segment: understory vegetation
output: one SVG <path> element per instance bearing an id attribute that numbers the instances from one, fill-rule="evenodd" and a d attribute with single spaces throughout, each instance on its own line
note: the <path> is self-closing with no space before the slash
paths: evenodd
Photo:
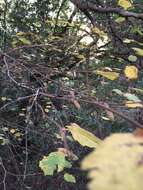
<path id="1" fill-rule="evenodd" d="M 137 0 L 44 0 L 0 0 L 0 190 L 104 190 L 141 190 L 143 186 L 143 64 L 143 0 Z"/>

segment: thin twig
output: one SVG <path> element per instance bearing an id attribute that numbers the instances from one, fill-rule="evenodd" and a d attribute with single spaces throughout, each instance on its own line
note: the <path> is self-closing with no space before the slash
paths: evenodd
<path id="1" fill-rule="evenodd" d="M 6 180 L 7 172 L 4 165 L 1 157 L 0 158 L 0 164 L 2 167 L 4 171 L 3 181 L 2 181 L 4 189 L 5 190 L 6 190 Z"/>

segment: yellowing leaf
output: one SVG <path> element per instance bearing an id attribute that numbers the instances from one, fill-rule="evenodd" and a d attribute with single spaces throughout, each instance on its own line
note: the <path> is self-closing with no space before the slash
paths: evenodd
<path id="1" fill-rule="evenodd" d="M 133 135 L 130 133 L 127 133 L 123 134 L 114 134 L 107 138 L 103 141 L 101 142 L 100 146 L 98 146 L 96 150 L 91 153 L 87 156 L 85 158 L 82 162 L 81 168 L 85 170 L 89 170 L 89 171 L 88 175 L 91 180 L 88 185 L 89 189 L 90 190 L 117 190 L 115 189 L 122 190 L 141 190 L 141 187 L 143 187 L 143 145 L 142 147 L 143 142 L 143 138 L 137 137 Z"/>
<path id="2" fill-rule="evenodd" d="M 87 146 L 93 148 L 93 147 L 97 147 L 97 146 L 101 141 L 100 139 L 91 133 L 84 129 L 78 126 L 78 125 L 74 123 L 68 126 L 67 127 L 71 133 L 74 139 L 75 140 L 79 142 L 82 146 Z"/>
<path id="3" fill-rule="evenodd" d="M 132 7 L 132 5 L 130 1 L 131 0 L 119 0 L 118 3 L 118 5 L 124 8 L 124 9 L 128 9 L 128 8 Z"/>
<path id="4" fill-rule="evenodd" d="M 136 103 L 132 101 L 127 101 L 125 105 L 129 108 L 139 108 L 137 107 L 143 108 L 143 104 L 139 103 Z"/>
<path id="5" fill-rule="evenodd" d="M 50 156 L 44 156 L 42 160 L 40 161 L 39 162 L 39 166 L 44 173 L 44 175 L 53 175 L 55 170 L 57 170 L 57 172 L 60 172 L 64 170 L 64 168 L 70 168 L 72 166 L 70 162 L 66 160 L 65 155 L 61 152 L 53 152 L 48 155 Z"/>
<path id="6" fill-rule="evenodd" d="M 138 71 L 137 67 L 133 66 L 126 66 L 125 71 L 124 69 L 125 76 L 129 79 L 137 79 L 138 77 Z"/>
<path id="7" fill-rule="evenodd" d="M 96 73 L 97 74 L 101 75 L 106 78 L 112 80 L 114 80 L 118 78 L 119 77 L 119 73 L 115 72 L 111 72 L 107 71 L 108 72 L 104 71 L 101 71 L 97 70 Z"/>
<path id="8" fill-rule="evenodd" d="M 143 56 L 143 49 L 137 48 L 132 48 L 135 52 L 137 55 L 142 56 Z"/>

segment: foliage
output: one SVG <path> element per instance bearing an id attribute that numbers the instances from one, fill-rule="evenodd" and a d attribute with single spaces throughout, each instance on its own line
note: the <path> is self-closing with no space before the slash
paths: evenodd
<path id="1" fill-rule="evenodd" d="M 72 123 L 74 124 L 72 124 L 69 126 L 67 126 L 68 130 L 71 132 L 74 139 L 75 140 L 79 142 L 82 146 L 87 146 L 91 148 L 95 148 L 101 141 L 100 139 L 95 136 L 91 133 L 87 131 L 86 130 L 81 128 L 76 124 Z"/>
<path id="2" fill-rule="evenodd" d="M 89 184 L 89 189 L 93 190 L 96 189 L 100 190 L 117 189 L 121 190 L 124 189 L 128 190 L 132 189 L 134 190 L 139 189 L 141 188 L 143 184 L 142 179 L 143 174 L 142 157 L 143 151 L 142 147 L 143 139 L 138 137 L 136 137 L 131 134 L 126 133 L 124 134 L 116 134 L 112 135 L 104 140 L 96 150 L 88 155 L 83 161 L 82 164 L 82 168 L 85 169 L 90 170 L 88 175 L 92 180 Z"/>
<path id="3" fill-rule="evenodd" d="M 132 5 L 130 1 L 131 0 L 119 0 L 118 3 L 118 5 L 124 8 L 124 9 L 128 9 L 128 8 L 132 7 Z"/>
<path id="4" fill-rule="evenodd" d="M 108 72 L 100 71 L 96 71 L 96 73 L 103 76 L 108 79 L 113 80 L 117 79 L 119 77 L 119 73 L 113 72 L 106 71 Z"/>
<path id="5" fill-rule="evenodd" d="M 53 152 L 49 154 L 50 155 L 46 157 L 45 155 L 44 158 L 39 162 L 39 166 L 43 171 L 45 176 L 46 175 L 53 175 L 55 169 L 56 170 L 57 168 L 57 172 L 59 172 L 63 171 L 63 170 L 65 167 L 70 168 L 71 166 L 70 162 L 66 161 L 65 156 L 62 152 Z"/>
<path id="6" fill-rule="evenodd" d="M 64 175 L 64 180 L 71 183 L 76 183 L 75 177 L 73 175 L 66 173 Z"/>
<path id="7" fill-rule="evenodd" d="M 126 132 L 133 133 L 136 127 L 142 129 L 143 121 L 143 109 L 142 97 L 143 91 L 142 87 L 143 81 L 143 33 L 142 29 L 143 23 L 143 19 L 142 10 L 143 4 L 141 0 L 118 0 L 114 1 L 108 0 L 101 1 L 85 0 L 78 1 L 74 0 L 0 0 L 0 7 L 0 116 L 0 153 L 1 157 L 0 162 L 0 189 L 11 189 L 13 187 L 19 189 L 33 189 L 38 190 L 57 189 L 61 190 L 65 189 L 76 190 L 84 189 L 87 183 L 86 172 L 81 171 L 79 165 L 80 161 L 93 148 L 97 148 L 97 153 L 105 142 L 108 146 L 108 140 L 103 140 L 114 133 Z M 132 150 L 132 154 L 136 155 L 136 150 Z M 130 179 L 122 179 L 122 183 Z M 106 155 L 108 161 L 108 157 L 113 155 Z M 102 180 L 106 182 L 106 177 Z"/>
<path id="8" fill-rule="evenodd" d="M 128 79 L 137 79 L 138 77 L 138 69 L 134 66 L 126 66 L 125 71 L 124 69 L 125 74 Z"/>

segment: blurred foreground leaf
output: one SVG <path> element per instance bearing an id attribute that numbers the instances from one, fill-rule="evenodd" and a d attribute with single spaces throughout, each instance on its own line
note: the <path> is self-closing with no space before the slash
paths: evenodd
<path id="1" fill-rule="evenodd" d="M 116 134 L 112 135 L 104 140 L 97 148 L 97 150 L 96 150 L 91 153 L 83 160 L 82 165 L 82 169 L 86 170 L 90 170 L 88 175 L 91 180 L 91 181 L 88 185 L 89 189 L 92 190 L 116 190 L 114 189 L 123 190 L 141 190 L 143 186 L 143 138 L 134 136 L 134 135 L 126 133 L 127 134 Z"/>

